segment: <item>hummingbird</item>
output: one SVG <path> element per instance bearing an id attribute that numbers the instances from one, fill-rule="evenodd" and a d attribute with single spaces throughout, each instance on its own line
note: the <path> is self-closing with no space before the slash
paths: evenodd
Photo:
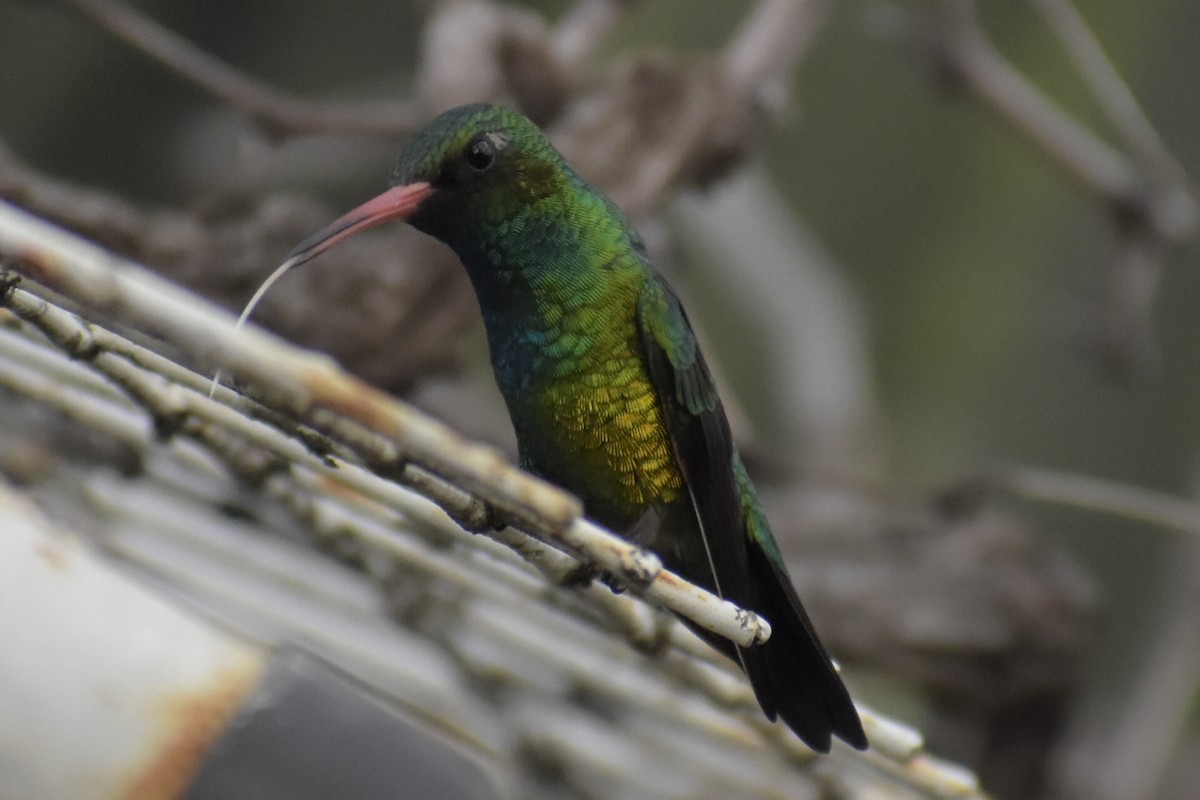
<path id="1" fill-rule="evenodd" d="M 520 467 L 579 496 L 588 517 L 658 555 L 671 571 L 770 621 L 772 634 L 762 645 L 740 647 L 717 635 L 689 627 L 742 667 L 767 718 L 781 718 L 811 749 L 828 753 L 833 734 L 858 750 L 868 745 L 857 710 L 797 595 L 761 505 L 733 442 L 724 407 L 682 304 L 650 262 L 644 242 L 616 205 L 571 168 L 538 127 L 519 113 L 492 104 L 471 104 L 446 111 L 413 135 L 398 158 L 389 190 L 355 209 L 298 245 L 276 274 L 303 263 L 359 231 L 390 220 L 401 220 L 450 246 L 467 271 L 482 311 L 494 373 L 516 432 Z"/>

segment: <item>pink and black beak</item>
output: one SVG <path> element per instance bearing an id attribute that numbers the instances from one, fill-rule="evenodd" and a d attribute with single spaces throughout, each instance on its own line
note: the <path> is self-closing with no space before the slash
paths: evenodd
<path id="1" fill-rule="evenodd" d="M 269 289 L 285 274 L 292 269 L 306 263 L 345 239 L 360 231 L 391 220 L 407 220 L 435 190 L 428 182 L 416 182 L 411 184 L 396 186 L 351 211 L 300 243 L 257 289 L 241 313 L 235 327 L 240 329 Z"/>
<path id="2" fill-rule="evenodd" d="M 303 241 L 290 253 L 285 263 L 289 269 L 299 266 L 311 260 L 343 240 L 363 230 L 391 220 L 407 220 L 434 191 L 432 186 L 425 181 L 394 187 L 354 209 Z"/>

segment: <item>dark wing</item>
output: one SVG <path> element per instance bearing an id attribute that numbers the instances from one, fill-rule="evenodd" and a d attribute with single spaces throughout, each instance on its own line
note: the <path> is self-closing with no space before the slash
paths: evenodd
<path id="1" fill-rule="evenodd" d="M 711 376 L 683 308 L 669 286 L 657 276 L 650 275 L 639 299 L 637 319 L 649 374 L 662 405 L 670 437 L 696 512 L 708 563 L 706 577 L 700 564 L 671 565 L 691 579 L 708 585 L 720 596 L 742 603 L 750 596 L 748 560 L 741 500 L 733 467 L 733 445 L 728 422 Z"/>
<path id="2" fill-rule="evenodd" d="M 659 277 L 649 277 L 638 304 L 638 324 L 649 373 L 664 412 L 670 438 L 686 482 L 704 545 L 704 562 L 684 556 L 685 564 L 667 564 L 693 581 L 710 586 L 720 596 L 768 618 L 774 629 L 770 640 L 761 647 L 737 648 L 725 640 L 697 630 L 705 639 L 740 661 L 768 718 L 780 716 L 811 748 L 828 753 L 832 732 L 860 750 L 868 744 L 853 703 L 818 638 L 796 594 L 766 520 L 734 448 L 725 412 L 686 315 L 672 291 Z"/>
<path id="3" fill-rule="evenodd" d="M 777 713 L 810 746 L 821 752 L 828 751 L 832 732 L 857 749 L 867 749 L 868 742 L 853 701 L 824 648 L 799 598 L 740 459 L 735 456 L 735 473 L 745 501 L 746 529 L 754 545 L 748 548 L 752 582 L 758 594 L 749 607 L 766 615 L 773 626 L 770 640 L 761 648 L 764 657 L 752 665 L 758 672 L 748 672 L 757 697 L 770 717 Z"/>

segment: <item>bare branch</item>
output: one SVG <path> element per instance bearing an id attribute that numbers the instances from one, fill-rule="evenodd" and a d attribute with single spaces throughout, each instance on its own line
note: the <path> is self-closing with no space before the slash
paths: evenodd
<path id="1" fill-rule="evenodd" d="M 396 103 L 345 106 L 310 101 L 284 93 L 246 76 L 169 30 L 124 4 L 110 0 L 62 0 L 125 42 L 234 107 L 249 113 L 270 130 L 280 133 L 302 133 L 329 132 L 393 135 L 410 131 L 423 120 L 424 112 L 412 104 Z"/>
<path id="2" fill-rule="evenodd" d="M 1145 231 L 1131 231 L 1117 236 L 1109 276 L 1102 322 L 1096 336 L 1096 348 L 1102 365 L 1113 377 L 1124 378 L 1158 361 L 1158 349 L 1150 326 L 1162 272 L 1163 242 Z"/>
<path id="3" fill-rule="evenodd" d="M 726 73 L 732 84 L 751 94 L 780 93 L 779 85 L 789 79 L 823 20 L 825 8 L 824 0 L 761 0 L 727 45 L 723 56 Z"/>
<path id="4" fill-rule="evenodd" d="M 1033 499 L 1080 507 L 1103 513 L 1109 513 L 1153 523 L 1185 533 L 1200 535 L 1200 504 L 1138 487 L 1094 477 L 1054 471 L 1035 467 L 1020 467 L 983 478 L 982 485 L 1000 488 Z"/>
<path id="5" fill-rule="evenodd" d="M 1131 375 L 1153 362 L 1152 311 L 1162 265 L 1163 243 L 1181 241 L 1195 230 L 1198 206 L 1180 166 L 1170 155 L 1081 18 L 1067 0 L 1038 0 L 1037 5 L 1085 78 L 1086 83 L 1133 152 L 1134 158 L 1124 156 L 1052 102 L 994 49 L 978 21 L 973 0 L 938 0 L 934 44 L 939 64 L 950 79 L 968 88 L 991 110 L 1109 208 L 1115 224 L 1116 248 L 1108 288 L 1108 297 L 1098 342 L 1103 361 L 1119 378 Z"/>
<path id="6" fill-rule="evenodd" d="M 997 52 L 979 25 L 971 0 L 939 0 L 938 54 L 948 75 L 973 90 L 990 110 L 1049 157 L 1071 177 L 1112 205 L 1125 205 L 1139 193 L 1142 183 L 1134 167 L 1119 153 L 1062 111 Z"/>
<path id="7" fill-rule="evenodd" d="M 793 72 L 821 18 L 823 4 L 817 0 L 761 0 L 718 56 L 696 59 L 660 53 L 638 55 L 616 63 L 602 87 L 576 102 L 552 132 L 552 138 L 577 169 L 604 189 L 626 212 L 635 217 L 660 209 L 682 187 L 707 187 L 741 163 L 763 124 L 782 104 L 780 86 Z"/>
<path id="8" fill-rule="evenodd" d="M 1189 711 L 1200 696 L 1200 627 L 1196 623 L 1196 611 L 1200 606 L 1200 540 L 1178 541 L 1161 596 L 1158 613 L 1154 615 L 1154 640 L 1141 650 L 1142 669 L 1135 684 L 1114 701 L 1118 708 L 1115 714 L 1106 707 L 1103 721 L 1093 720 L 1064 741 L 1063 755 L 1059 757 L 1056 779 L 1059 796 L 1111 800 L 1167 796 L 1163 786 L 1172 759 L 1187 732 Z"/>
<path id="9" fill-rule="evenodd" d="M 1189 712 L 1200 693 L 1200 629 L 1195 614 L 1200 605 L 1200 540 L 1180 544 L 1164 587 L 1161 617 L 1156 620 L 1158 629 L 1152 645 L 1143 651 L 1145 667 L 1111 730 L 1115 733 L 1106 757 L 1098 760 L 1099 774 L 1094 777 L 1094 798 L 1116 800 L 1125 798 L 1158 796 L 1174 750 L 1189 725 Z"/>
<path id="10" fill-rule="evenodd" d="M 1171 208 L 1156 216 L 1161 232 L 1172 238 L 1184 238 L 1195 225 L 1197 211 L 1195 199 L 1187 191 L 1187 177 L 1182 167 L 1169 151 L 1148 119 L 1125 82 L 1118 73 L 1082 17 L 1068 0 L 1035 0 L 1035 5 L 1064 46 L 1117 131 L 1138 158 L 1157 175 L 1158 180 L 1173 185 L 1162 190 L 1170 191 Z"/>

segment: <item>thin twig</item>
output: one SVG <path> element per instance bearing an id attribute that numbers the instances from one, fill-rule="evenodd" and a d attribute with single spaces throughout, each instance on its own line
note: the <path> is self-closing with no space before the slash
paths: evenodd
<path id="1" fill-rule="evenodd" d="M 950 75 L 972 88 L 991 110 L 1019 134 L 1027 138 L 1075 180 L 1114 205 L 1127 205 L 1140 191 L 1141 184 L 1136 169 L 1123 156 L 1061 110 L 999 54 L 980 28 L 971 0 L 941 0 L 939 53 Z"/>
<path id="2" fill-rule="evenodd" d="M 739 28 L 725 49 L 723 56 L 726 73 L 732 84 L 752 93 L 763 93 L 789 79 L 823 20 L 825 8 L 824 0 L 761 0 Z"/>
<path id="3" fill-rule="evenodd" d="M 1092 796 L 1099 799 L 1149 798 L 1159 796 L 1171 759 L 1189 724 L 1189 714 L 1200 691 L 1200 627 L 1197 623 L 1197 611 L 1200 607 L 1200 541 L 1181 542 L 1175 549 L 1177 556 L 1163 588 L 1161 612 L 1156 621 L 1158 629 L 1152 645 L 1142 650 L 1145 667 L 1112 726 L 1113 735 L 1105 758 L 1099 761 Z"/>
<path id="4" fill-rule="evenodd" d="M 1170 152 L 1078 11 L 1068 0 L 1034 0 L 1034 4 L 1067 51 L 1098 102 L 1104 110 L 1118 133 L 1136 156 L 1157 173 L 1160 178 L 1183 185 L 1188 182 L 1183 168 Z M 1180 219 L 1164 229 L 1164 233 L 1185 234 L 1194 224 L 1196 209 L 1194 200 L 1184 192 L 1184 197 L 1189 200 L 1187 212 Z"/>
<path id="5" fill-rule="evenodd" d="M 1079 15 L 1066 0 L 1038 0 L 1038 6 L 1076 64 L 1088 86 L 1134 154 L 1133 159 L 1116 150 L 1046 97 L 997 51 L 978 22 L 973 0 L 939 0 L 935 47 L 945 74 L 973 91 L 984 104 L 1108 207 L 1114 222 L 1116 242 L 1107 303 L 1098 342 L 1103 361 L 1118 378 L 1134 374 L 1153 361 L 1152 310 L 1162 266 L 1163 243 L 1181 241 L 1195 230 L 1198 206 L 1181 168 L 1168 152 Z"/>
<path id="6" fill-rule="evenodd" d="M 180 36 L 124 4 L 107 0 L 62 0 L 123 41 L 229 104 L 250 114 L 277 133 L 304 133 L 327 132 L 391 135 L 409 132 L 422 121 L 423 111 L 412 104 L 392 103 L 341 105 L 310 101 L 290 95 L 246 76 Z"/>
<path id="7" fill-rule="evenodd" d="M 1034 4 L 1067 51 L 1100 106 L 1133 155 L 1142 162 L 1149 174 L 1148 220 L 1158 235 L 1172 241 L 1183 241 L 1194 232 L 1200 210 L 1185 170 L 1170 152 L 1078 11 L 1068 0 L 1035 0 Z"/>
<path id="8" fill-rule="evenodd" d="M 1144 521 L 1189 534 L 1200 535 L 1200 504 L 1173 496 L 1122 483 L 1099 478 L 1032 467 L 1019 467 L 985 478 L 984 485 L 1003 489 L 1028 498 L 1074 506 Z"/>
<path id="9" fill-rule="evenodd" d="M 1098 710 L 1104 718 L 1085 720 L 1067 740 L 1060 756 L 1055 761 L 1057 796 L 1109 800 L 1168 796 L 1164 786 L 1171 769 L 1171 764 L 1186 736 L 1189 712 L 1200 697 L 1200 628 L 1196 621 L 1196 611 L 1200 606 L 1200 540 L 1178 541 L 1167 581 L 1160 596 L 1159 613 L 1154 616 L 1154 640 L 1140 650 L 1142 668 L 1133 684 L 1116 699 L 1106 696 Z"/>

